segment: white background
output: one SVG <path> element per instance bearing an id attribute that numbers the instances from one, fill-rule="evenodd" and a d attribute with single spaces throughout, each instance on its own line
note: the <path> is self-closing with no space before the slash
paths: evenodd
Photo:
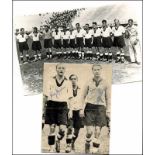
<path id="1" fill-rule="evenodd" d="M 141 153 L 141 124 L 142 120 L 141 115 L 141 86 L 137 83 L 138 84 L 123 85 L 121 86 L 117 85 L 113 86 L 112 91 L 113 96 L 112 101 L 112 120 L 111 147 L 111 153 L 119 154 L 124 153 Z M 41 114 L 41 95 L 37 96 L 23 97 L 22 84 L 20 76 L 16 53 L 14 53 L 14 64 L 14 111 L 14 153 L 32 153 L 40 153 L 40 149 L 41 131 L 39 130 L 41 126 L 40 124 Z M 12 74 L 12 48 L 11 44 L 12 40 L 11 35 L 12 37 L 12 10 L 11 1 L 1 1 L 0 17 L 1 21 L 0 27 L 1 33 L 1 39 L 0 43 L 1 47 L 1 59 L 0 63 L 1 71 L 0 81 L 1 93 L 0 119 L 1 125 L 0 130 L 0 154 L 12 154 L 11 144 L 11 140 L 12 134 L 11 135 L 12 119 L 12 99 L 11 94 L 12 90 Z M 144 43 L 144 79 L 144 117 L 144 154 L 149 155 L 155 154 L 154 144 L 155 134 L 154 136 L 155 127 L 154 123 L 155 113 L 154 86 L 154 78 L 155 80 L 154 71 L 154 65 L 155 67 L 154 60 L 155 53 L 154 50 L 154 15 L 154 6 L 152 2 L 148 0 L 144 2 L 144 35 L 143 39 Z M 25 139 L 22 142 L 21 139 Z"/>

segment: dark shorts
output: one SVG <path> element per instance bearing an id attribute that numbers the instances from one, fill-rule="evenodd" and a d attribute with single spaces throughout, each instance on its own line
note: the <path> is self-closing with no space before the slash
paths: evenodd
<path id="1" fill-rule="evenodd" d="M 45 116 L 45 124 L 49 124 L 52 125 L 50 124 L 63 125 L 67 125 L 67 119 L 68 113 L 67 102 L 61 102 L 51 101 L 47 101 L 47 104 Z"/>
<path id="2" fill-rule="evenodd" d="M 63 48 L 69 48 L 69 40 L 67 39 L 63 39 Z"/>
<path id="3" fill-rule="evenodd" d="M 93 44 L 94 47 L 101 47 L 101 37 L 100 36 L 98 37 L 94 37 Z"/>
<path id="4" fill-rule="evenodd" d="M 118 36 L 120 37 L 114 37 L 114 39 L 113 46 L 117 47 L 122 48 L 125 46 L 125 42 L 123 36 Z"/>
<path id="5" fill-rule="evenodd" d="M 33 41 L 32 44 L 32 50 L 36 51 L 40 51 L 41 49 L 41 45 L 40 41 Z"/>
<path id="6" fill-rule="evenodd" d="M 84 37 L 77 37 L 77 47 L 79 47 L 83 48 L 84 47 L 83 38 Z"/>
<path id="7" fill-rule="evenodd" d="M 54 40 L 54 48 L 57 48 L 55 49 L 61 48 L 61 40 L 60 39 L 58 40 Z"/>
<path id="8" fill-rule="evenodd" d="M 27 42 L 19 42 L 19 51 L 22 52 L 25 50 L 27 50 L 25 51 L 29 50 L 29 48 Z"/>
<path id="9" fill-rule="evenodd" d="M 102 37 L 102 46 L 105 48 L 111 48 L 112 46 L 112 41 L 111 37 Z"/>
<path id="10" fill-rule="evenodd" d="M 95 105 L 88 103 L 87 102 L 85 109 L 85 125 L 88 126 L 98 126 L 102 127 L 107 125 L 106 114 L 106 109 L 104 105 Z"/>
<path id="11" fill-rule="evenodd" d="M 75 39 L 70 39 L 70 43 L 69 46 L 74 49 L 75 47 L 76 49 Z"/>
<path id="12" fill-rule="evenodd" d="M 44 42 L 44 48 L 51 48 L 52 47 L 52 43 L 51 39 L 45 39 Z"/>
<path id="13" fill-rule="evenodd" d="M 67 125 L 68 127 L 72 127 L 77 129 L 84 128 L 84 119 L 79 116 L 79 110 L 75 111 L 73 111 L 73 117 L 70 119 L 68 119 L 68 124 Z"/>
<path id="14" fill-rule="evenodd" d="M 92 46 L 91 42 L 92 44 L 92 38 L 88 38 L 90 39 L 85 39 L 85 47 L 91 48 Z"/>

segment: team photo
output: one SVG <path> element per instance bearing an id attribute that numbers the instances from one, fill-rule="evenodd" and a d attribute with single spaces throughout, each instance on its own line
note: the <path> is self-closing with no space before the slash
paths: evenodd
<path id="1" fill-rule="evenodd" d="M 14 16 L 14 32 L 13 37 L 15 41 L 16 50 L 14 51 L 17 55 L 24 87 L 24 95 L 31 95 L 38 94 L 43 92 L 42 85 L 43 87 L 43 63 L 75 63 L 82 64 L 84 63 L 93 64 L 97 62 L 105 64 L 112 64 L 113 73 L 112 82 L 114 84 L 121 84 L 136 81 L 142 81 L 142 49 L 141 51 L 142 43 L 142 27 L 141 23 L 142 13 L 142 6 L 140 2 L 131 2 L 125 3 L 109 2 L 105 1 L 105 3 L 101 1 L 99 6 L 86 7 L 92 2 L 87 2 L 81 7 L 74 6 L 74 3 L 64 2 L 64 4 L 71 4 L 71 6 L 65 7 L 59 7 L 61 2 L 54 3 L 52 2 L 45 2 L 43 5 L 44 11 L 33 11 L 34 13 L 24 13 Z M 14 13 L 19 9 L 16 6 L 19 2 L 14 2 Z M 29 2 L 27 7 L 31 6 L 31 2 Z M 51 6 L 51 9 L 47 8 L 45 6 Z"/>

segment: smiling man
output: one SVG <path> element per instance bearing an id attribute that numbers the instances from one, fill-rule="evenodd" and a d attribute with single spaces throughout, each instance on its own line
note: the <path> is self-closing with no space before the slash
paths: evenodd
<path id="1" fill-rule="evenodd" d="M 67 123 L 68 107 L 67 103 L 69 98 L 72 96 L 72 87 L 70 83 L 67 79 L 64 74 L 66 69 L 64 65 L 62 64 L 57 64 L 56 66 L 56 70 L 57 74 L 50 80 L 49 87 L 46 93 L 44 93 L 45 102 L 46 106 L 45 114 L 45 124 L 48 124 L 50 128 L 50 131 L 48 137 L 48 143 L 50 147 L 50 152 L 55 152 L 55 148 L 57 153 L 61 152 L 60 151 L 60 142 L 63 138 L 64 137 Z M 55 133 L 55 129 L 57 125 L 58 127 L 58 132 L 56 137 Z M 56 147 L 55 145 L 56 143 Z"/>

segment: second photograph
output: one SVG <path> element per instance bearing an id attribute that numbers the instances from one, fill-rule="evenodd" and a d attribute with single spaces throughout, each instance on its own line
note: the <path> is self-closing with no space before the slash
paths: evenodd
<path id="1" fill-rule="evenodd" d="M 55 63 L 44 63 L 43 86 L 43 93 L 42 134 L 42 153 L 90 153 L 109 154 L 110 125 L 111 105 L 111 94 L 112 72 L 112 64 L 77 64 Z"/>

